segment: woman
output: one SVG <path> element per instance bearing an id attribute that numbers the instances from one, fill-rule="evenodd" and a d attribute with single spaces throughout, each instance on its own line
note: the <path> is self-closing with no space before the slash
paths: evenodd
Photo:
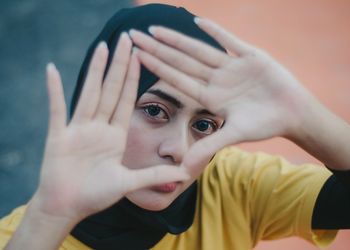
<path id="1" fill-rule="evenodd" d="M 318 229 L 349 228 L 349 167 L 349 126 L 320 104 L 283 68 L 266 54 L 241 41 L 210 21 L 199 19 L 194 23 L 194 16 L 183 9 L 165 5 L 153 4 L 120 11 L 108 23 L 90 48 L 80 73 L 73 103 L 74 115 L 67 126 L 64 98 L 59 73 L 51 63 L 48 67 L 48 86 L 50 101 L 50 124 L 39 186 L 27 207 L 19 208 L 1 221 L 1 243 L 9 249 L 89 249 L 252 249 L 260 239 L 273 239 L 295 235 L 302 237 L 320 246 L 328 245 L 335 236 L 335 231 Z M 228 146 L 239 142 L 265 139 L 280 135 L 293 141 L 322 161 L 334 171 L 335 177 L 327 169 L 307 164 L 296 167 L 277 157 L 260 153 L 250 154 Z M 140 49 L 131 52 L 132 43 L 129 36 Z M 152 25 L 150 32 L 154 37 L 143 34 Z M 142 68 L 139 80 L 140 62 L 149 69 Z M 332 136 L 328 131 L 336 131 Z"/>

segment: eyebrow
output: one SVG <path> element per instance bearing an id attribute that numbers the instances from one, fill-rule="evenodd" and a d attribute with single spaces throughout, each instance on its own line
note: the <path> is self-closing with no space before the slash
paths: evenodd
<path id="1" fill-rule="evenodd" d="M 166 93 L 161 90 L 157 89 L 151 89 L 146 92 L 155 95 L 164 100 L 171 103 L 176 107 L 180 109 L 182 109 L 184 106 L 179 100 L 172 96 Z"/>
<path id="2" fill-rule="evenodd" d="M 216 116 L 216 115 L 205 109 L 199 109 L 201 110 L 196 110 L 195 114 L 196 113 L 198 115 L 205 115 Z"/>
<path id="3" fill-rule="evenodd" d="M 146 92 L 155 95 L 164 100 L 172 104 L 176 107 L 180 109 L 182 109 L 184 106 L 178 99 L 159 89 L 151 89 Z M 206 109 L 200 109 L 195 112 L 198 115 L 206 115 L 217 116 Z"/>

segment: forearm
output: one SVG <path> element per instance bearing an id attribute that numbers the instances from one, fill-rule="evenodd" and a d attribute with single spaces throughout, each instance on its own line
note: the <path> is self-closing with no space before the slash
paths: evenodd
<path id="1" fill-rule="evenodd" d="M 8 244 L 5 248 L 7 250 L 19 249 L 38 250 L 58 249 L 61 244 L 65 238 L 73 228 L 75 224 L 72 220 L 65 218 L 59 217 L 42 212 L 34 198 L 33 198 L 29 204 L 24 216 L 18 228 L 11 239 Z"/>
<path id="2" fill-rule="evenodd" d="M 296 143 L 301 147 L 326 165 L 330 168 L 336 170 L 350 170 L 350 127 L 348 123 L 337 116 L 320 103 L 312 95 L 307 95 L 305 102 L 299 102 L 302 104 L 299 110 L 300 121 L 287 137 Z"/>

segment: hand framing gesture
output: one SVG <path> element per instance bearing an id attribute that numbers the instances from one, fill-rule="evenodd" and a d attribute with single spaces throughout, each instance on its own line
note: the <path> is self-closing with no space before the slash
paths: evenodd
<path id="1" fill-rule="evenodd" d="M 187 175 L 182 168 L 169 166 L 160 166 L 139 170 L 132 170 L 122 165 L 122 159 L 126 143 L 130 118 L 135 104 L 140 68 L 138 60 L 134 54 L 130 55 L 132 44 L 125 32 L 121 37 L 109 70 L 105 78 L 104 74 L 109 50 L 104 42 L 100 43 L 97 47 L 92 58 L 84 86 L 72 120 L 67 125 L 66 118 L 66 108 L 62 86 L 59 74 L 52 63 L 47 68 L 47 79 L 50 104 L 50 117 L 49 128 L 39 187 L 33 199 L 43 211 L 61 217 L 67 217 L 77 221 L 112 205 L 129 192 L 142 187 L 186 179 Z"/>
<path id="2" fill-rule="evenodd" d="M 131 38 L 141 49 L 137 53 L 140 60 L 148 69 L 170 84 L 175 86 L 187 95 L 192 97 L 213 112 L 222 115 L 226 118 L 224 127 L 219 131 L 196 143 L 184 159 L 185 164 L 202 166 L 205 161 L 223 147 L 245 141 L 255 141 L 270 138 L 276 136 L 287 136 L 298 122 L 295 114 L 301 111 L 298 102 L 305 97 L 309 98 L 309 94 L 289 72 L 264 52 L 240 40 L 213 22 L 203 19 L 196 19 L 198 26 L 219 42 L 228 52 L 227 54 L 199 41 L 167 28 L 156 26 L 150 28 L 153 38 L 135 30 L 130 31 Z"/>

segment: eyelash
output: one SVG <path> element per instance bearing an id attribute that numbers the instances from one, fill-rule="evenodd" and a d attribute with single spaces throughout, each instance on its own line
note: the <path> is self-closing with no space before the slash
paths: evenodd
<path id="1" fill-rule="evenodd" d="M 217 131 L 219 127 L 217 123 L 215 121 L 206 119 L 198 119 L 200 120 L 196 120 L 196 122 L 192 125 L 192 129 L 193 128 L 201 134 L 209 135 Z M 202 121 L 209 123 L 209 125 L 212 129 L 214 131 L 207 133 L 203 131 L 200 131 L 199 129 L 195 127 L 196 123 L 198 125 L 199 122 L 204 122 Z"/>
<path id="2" fill-rule="evenodd" d="M 143 111 L 147 116 L 149 118 L 153 120 L 159 121 L 163 122 L 169 119 L 169 116 L 167 112 L 158 104 L 152 103 L 153 104 L 148 104 L 141 107 Z M 208 119 L 197 119 L 192 125 L 191 127 L 196 130 L 199 134 L 203 135 L 208 135 L 218 130 L 219 126 L 215 121 Z M 204 132 L 199 130 L 195 125 L 197 124 L 198 126 L 198 122 L 204 122 L 202 121 L 209 123 L 209 126 L 212 128 L 213 132 L 209 133 Z M 157 108 L 159 109 L 159 113 L 155 115 L 152 115 L 150 112 L 150 108 Z M 165 116 L 165 118 L 160 118 L 156 116 L 161 112 L 163 112 Z"/>
<path id="3" fill-rule="evenodd" d="M 148 104 L 144 106 L 143 105 L 142 109 L 146 115 L 150 118 L 154 120 L 158 119 L 165 120 L 169 119 L 169 116 L 167 112 L 161 107 L 160 106 L 159 104 Z M 163 112 L 166 117 L 164 118 L 158 118 L 154 115 L 151 114 L 149 110 L 151 108 L 157 108 L 161 111 L 159 112 Z"/>

